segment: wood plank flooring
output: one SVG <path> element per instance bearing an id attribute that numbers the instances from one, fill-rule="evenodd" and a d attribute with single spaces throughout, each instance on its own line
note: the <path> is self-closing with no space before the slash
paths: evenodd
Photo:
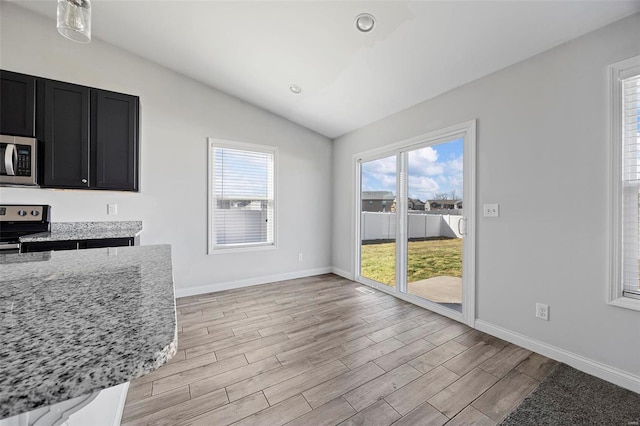
<path id="1" fill-rule="evenodd" d="M 178 353 L 169 363 L 131 383 L 122 420 L 122 425 L 363 425 L 495 425 L 543 380 L 556 363 L 551 360 L 379 291 L 370 296 L 354 290 L 360 285 L 330 274 L 178 299 Z"/>

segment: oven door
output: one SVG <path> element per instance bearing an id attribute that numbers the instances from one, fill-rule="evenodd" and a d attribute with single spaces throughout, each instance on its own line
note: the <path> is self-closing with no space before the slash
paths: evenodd
<path id="1" fill-rule="evenodd" d="M 18 242 L 0 242 L 0 254 L 19 253 L 20 251 L 20 243 Z"/>

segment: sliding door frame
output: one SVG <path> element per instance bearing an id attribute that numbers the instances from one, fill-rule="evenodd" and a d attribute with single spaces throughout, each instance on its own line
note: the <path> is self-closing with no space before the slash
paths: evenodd
<path id="1" fill-rule="evenodd" d="M 361 283 L 437 313 L 475 327 L 476 262 L 476 119 L 463 123 L 423 134 L 418 136 L 354 155 L 353 158 L 354 184 L 355 247 L 354 280 Z M 465 236 L 463 240 L 463 262 L 462 273 L 463 279 L 462 314 L 437 303 L 407 293 L 406 273 L 407 237 L 406 221 L 402 217 L 407 215 L 407 184 L 404 180 L 407 169 L 407 152 L 414 150 L 452 140 L 463 136 L 463 191 L 465 227 Z M 396 155 L 396 284 L 393 288 L 361 276 L 361 163 L 384 158 Z"/>

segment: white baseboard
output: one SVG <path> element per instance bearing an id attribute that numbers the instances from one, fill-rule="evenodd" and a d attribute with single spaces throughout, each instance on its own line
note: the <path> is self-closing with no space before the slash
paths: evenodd
<path id="1" fill-rule="evenodd" d="M 353 281 L 354 279 L 353 274 L 350 273 L 344 270 L 334 267 L 332 267 L 330 271 L 334 274 Z"/>
<path id="2" fill-rule="evenodd" d="M 180 288 L 175 290 L 175 296 L 176 298 L 226 290 L 276 282 L 281 281 L 306 277 L 324 274 L 333 272 L 331 267 L 319 268 L 273 275 L 269 276 L 263 276 L 234 281 L 213 284 L 202 286 L 186 288 Z"/>
<path id="3" fill-rule="evenodd" d="M 504 340 L 566 364 L 574 368 L 640 394 L 640 377 L 615 368 L 554 346 L 481 320 L 476 320 L 475 323 L 476 328 L 481 331 Z"/>

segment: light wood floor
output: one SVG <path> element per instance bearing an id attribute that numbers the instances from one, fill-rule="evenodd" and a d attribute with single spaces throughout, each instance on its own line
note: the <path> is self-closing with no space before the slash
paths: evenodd
<path id="1" fill-rule="evenodd" d="M 496 424 L 533 390 L 555 365 L 553 361 L 381 292 L 367 296 L 355 290 L 358 284 L 333 275 L 319 276 L 178 299 L 178 353 L 169 363 L 131 383 L 122 420 L 122 424 L 209 425 L 241 424 L 246 425 L 441 425 Z"/>

